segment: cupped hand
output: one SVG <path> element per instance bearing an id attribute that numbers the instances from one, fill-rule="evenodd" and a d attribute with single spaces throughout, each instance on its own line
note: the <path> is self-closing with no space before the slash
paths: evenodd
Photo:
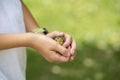
<path id="1" fill-rule="evenodd" d="M 68 50 L 64 47 L 58 44 L 57 43 L 57 42 L 50 38 L 44 35 L 38 34 L 32 34 L 32 36 L 30 46 L 38 51 L 47 61 L 52 62 L 65 62 L 69 61 L 70 54 Z"/>
<path id="2" fill-rule="evenodd" d="M 65 41 L 63 45 L 62 46 L 66 48 L 69 52 L 71 56 L 69 58 L 70 61 L 74 60 L 74 59 L 76 52 L 76 42 L 69 34 L 62 32 L 58 31 L 55 31 L 48 33 L 47 36 L 53 39 L 58 36 L 63 36 L 65 39 Z"/>

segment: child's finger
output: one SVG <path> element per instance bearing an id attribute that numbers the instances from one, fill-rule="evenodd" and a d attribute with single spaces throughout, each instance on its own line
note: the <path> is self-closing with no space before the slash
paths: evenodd
<path id="1" fill-rule="evenodd" d="M 71 53 L 73 56 L 76 52 L 76 44 L 75 40 L 73 40 L 71 46 Z"/>
<path id="2" fill-rule="evenodd" d="M 54 38 L 60 35 L 61 36 L 63 36 L 63 33 L 58 31 L 55 31 L 48 33 L 47 36 L 53 38 Z"/>
<path id="3" fill-rule="evenodd" d="M 62 55 L 66 57 L 69 57 L 70 55 L 69 51 L 64 47 L 60 45 L 57 45 L 55 49 L 56 49 L 56 51 L 60 53 Z"/>
<path id="4" fill-rule="evenodd" d="M 67 47 L 71 45 L 72 41 L 72 37 L 70 35 L 66 34 L 63 36 L 65 37 L 65 41 L 63 45 L 63 46 L 67 48 Z"/>
<path id="5" fill-rule="evenodd" d="M 69 58 L 61 55 L 59 53 L 53 52 L 52 52 L 51 56 L 52 54 L 50 61 L 51 62 L 68 62 L 69 60 Z"/>

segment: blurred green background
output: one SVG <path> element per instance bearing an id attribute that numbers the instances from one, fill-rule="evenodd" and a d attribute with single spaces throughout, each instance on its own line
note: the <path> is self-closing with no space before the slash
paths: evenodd
<path id="1" fill-rule="evenodd" d="M 24 0 L 25 3 L 28 7 L 38 23 L 41 27 L 45 27 L 50 31 L 58 30 L 61 31 L 68 33 L 74 37 L 77 42 L 77 52 L 75 60 L 71 62 L 65 63 L 50 63 L 48 62 L 41 56 L 35 51 L 32 49 L 28 48 L 28 54 L 27 75 L 27 80 L 120 80 L 120 0 Z"/>

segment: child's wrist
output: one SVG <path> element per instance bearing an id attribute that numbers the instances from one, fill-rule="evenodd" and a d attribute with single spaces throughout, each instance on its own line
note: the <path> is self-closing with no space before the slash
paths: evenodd
<path id="1" fill-rule="evenodd" d="M 40 38 L 44 35 L 40 34 L 30 33 L 27 33 L 28 35 L 27 34 L 28 38 L 26 43 L 27 47 L 35 48 L 36 44 L 39 44 L 36 42 L 39 38 L 40 41 L 39 41 L 41 44 L 41 39 Z M 38 36 L 39 36 L 39 37 L 38 38 Z"/>
<path id="2" fill-rule="evenodd" d="M 31 33 L 26 33 L 25 46 L 28 47 L 32 47 L 32 45 L 34 41 L 33 42 L 34 36 L 36 34 L 29 32 Z"/>

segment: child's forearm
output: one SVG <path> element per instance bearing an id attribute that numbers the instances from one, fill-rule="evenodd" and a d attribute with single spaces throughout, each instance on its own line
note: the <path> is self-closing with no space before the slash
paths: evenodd
<path id="1" fill-rule="evenodd" d="M 0 34 L 0 50 L 12 48 L 20 47 L 24 47 L 29 46 L 30 42 L 31 37 L 32 39 L 31 33 L 24 33 L 22 34 Z"/>
<path id="2" fill-rule="evenodd" d="M 27 32 L 30 32 L 34 29 L 39 28 L 38 24 L 37 23 L 28 9 L 24 3 L 22 1 L 22 6 L 24 18 L 26 28 Z"/>

